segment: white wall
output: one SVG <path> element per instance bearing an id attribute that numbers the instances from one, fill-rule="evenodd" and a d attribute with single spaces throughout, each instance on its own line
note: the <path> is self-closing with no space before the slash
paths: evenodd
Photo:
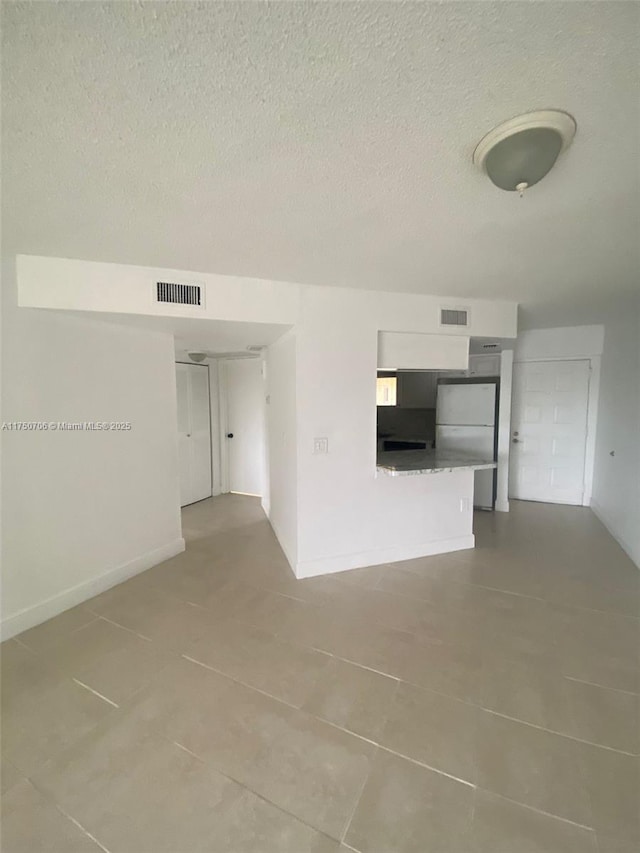
<path id="1" fill-rule="evenodd" d="M 183 550 L 179 512 L 173 339 L 167 334 L 126 328 L 54 312 L 16 309 L 14 269 L 7 264 L 3 284 L 3 421 L 120 421 L 133 423 L 131 432 L 65 431 L 3 432 L 2 520 L 3 524 L 2 636 L 15 634 Z"/>
<path id="2" fill-rule="evenodd" d="M 473 546 L 472 525 L 473 472 L 392 478 L 376 472 L 376 377 L 379 329 L 440 334 L 438 300 L 430 297 L 311 288 L 303 295 L 301 323 L 296 327 L 298 422 L 298 560 L 295 573 L 300 577 Z M 515 307 L 507 303 L 488 303 L 474 306 L 472 334 L 502 337 L 515 336 Z M 313 442 L 316 437 L 328 438 L 329 454 L 313 455 Z"/>
<path id="3" fill-rule="evenodd" d="M 271 446 L 271 515 L 274 527 L 298 577 L 472 546 L 472 472 L 396 478 L 376 474 L 376 412 L 375 391 L 379 331 L 441 335 L 440 308 L 457 307 L 457 300 L 440 297 L 299 285 L 221 276 L 195 275 L 166 270 L 43 258 L 21 258 L 21 304 L 106 312 L 123 311 L 158 314 L 151 297 L 153 280 L 202 280 L 206 286 L 206 318 L 294 325 L 295 367 L 290 366 L 291 353 L 276 347 L 268 357 L 283 401 L 269 417 L 276 436 L 291 433 L 292 411 L 295 415 L 295 434 L 285 448 Z M 518 306 L 511 302 L 464 300 L 471 317 L 470 327 L 447 330 L 452 336 L 469 337 L 515 338 Z M 316 456 L 312 453 L 314 437 L 328 437 L 329 454 Z M 196 309 L 172 306 L 171 310 L 192 317 Z M 49 269 L 54 286 L 46 287 L 41 280 Z M 291 371 L 295 370 L 295 397 L 291 389 Z"/>
<path id="4" fill-rule="evenodd" d="M 585 325 L 581 326 L 528 330 L 520 333 L 516 342 L 514 357 L 514 363 L 536 361 L 578 359 L 590 360 L 589 396 L 587 418 L 587 437 L 585 449 L 585 464 L 583 506 L 591 506 L 595 461 L 596 439 L 599 414 L 599 404 L 601 364 L 605 333 L 604 325 Z"/>
<path id="5" fill-rule="evenodd" d="M 581 326 L 534 329 L 520 332 L 517 339 L 515 349 L 515 362 L 545 359 L 582 359 L 602 354 L 604 339 L 604 325 L 583 325 Z"/>
<path id="6" fill-rule="evenodd" d="M 268 454 L 269 460 L 269 496 L 263 505 L 281 545 L 292 567 L 296 566 L 298 558 L 298 538 L 297 475 L 296 342 L 295 333 L 290 332 L 268 348 L 266 357 Z"/>
<path id="7" fill-rule="evenodd" d="M 636 564 L 640 567 L 640 306 L 636 300 L 628 303 L 619 302 L 605 322 L 605 331 L 600 388 L 600 398 L 595 456 L 595 472 L 593 489 L 592 508 Z"/>
<path id="8" fill-rule="evenodd" d="M 195 272 L 27 255 L 17 255 L 20 306 L 158 316 L 182 317 L 266 324 L 273 323 L 292 324 L 298 316 L 300 294 L 298 285 L 285 282 Z M 156 303 L 155 288 L 157 280 L 200 285 L 203 289 L 203 303 L 201 307 Z"/>

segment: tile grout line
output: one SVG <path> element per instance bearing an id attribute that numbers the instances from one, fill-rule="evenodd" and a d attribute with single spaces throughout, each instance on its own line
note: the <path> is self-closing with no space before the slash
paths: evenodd
<path id="1" fill-rule="evenodd" d="M 95 623 L 98 620 L 99 616 L 87 608 L 87 612 L 94 617 L 86 622 L 86 623 L 67 632 L 57 639 L 53 641 L 50 645 L 55 647 L 80 631 Z M 39 657 L 44 658 L 41 650 L 32 647 L 19 638 L 22 634 L 41 626 L 36 624 L 32 629 L 28 629 L 20 634 L 12 638 L 21 646 Z M 63 611 L 57 616 L 62 616 L 68 611 Z M 43 624 L 50 620 L 46 620 Z M 52 617 L 52 619 L 59 617 Z"/>
<path id="2" fill-rule="evenodd" d="M 20 635 L 15 636 L 6 641 L 3 641 L 2 645 L 4 645 L 4 642 L 9 642 L 14 641 L 22 648 L 26 650 L 32 654 L 40 656 L 38 652 L 36 652 L 29 646 L 19 639 Z"/>
<path id="3" fill-rule="evenodd" d="M 548 812 L 531 805 L 511 798 L 487 788 L 478 786 L 478 790 L 482 791 L 508 802 L 522 807 L 530 811 L 552 818 L 593 833 L 595 834 L 595 827 L 585 825 L 559 815 Z"/>
<path id="4" fill-rule="evenodd" d="M 273 637 L 278 642 L 282 642 L 298 648 L 308 648 L 316 652 L 396 681 L 409 684 L 423 690 L 454 700 L 459 701 L 500 717 L 506 719 L 582 743 L 632 757 L 636 757 L 637 753 L 630 752 L 590 741 L 565 733 L 510 716 L 467 700 L 417 684 L 381 671 L 325 650 L 292 642 L 278 634 L 265 631 Z M 297 706 L 283 700 L 261 689 L 235 678 L 202 662 L 183 654 L 182 657 L 243 685 L 290 707 L 300 710 Z M 92 624 L 99 619 L 122 629 L 149 642 L 153 640 L 97 613 L 96 619 L 90 621 L 87 625 Z M 376 742 L 321 717 L 316 717 L 335 728 L 353 735 L 369 743 L 375 744 Z M 574 678 L 561 674 L 562 678 L 624 693 L 628 695 L 638 695 L 629 691 L 625 691 Z M 115 707 L 119 707 L 116 703 L 74 678 L 77 683 L 97 696 Z M 22 646 L 33 654 L 38 654 L 16 638 L 14 638 Z M 240 625 L 248 624 L 232 618 L 230 619 Z M 73 632 L 82 630 L 86 625 L 77 629 Z"/>
<path id="5" fill-rule="evenodd" d="M 121 707 L 116 703 L 97 691 L 87 685 L 74 677 L 72 677 L 72 681 L 83 688 L 102 700 L 106 702 L 116 708 Z"/>
<path id="6" fill-rule="evenodd" d="M 508 715 L 469 700 L 438 691 L 366 666 L 326 651 L 309 646 L 304 647 L 381 676 L 395 681 L 399 684 L 403 683 L 420 690 L 435 694 L 452 701 L 458 702 L 504 719 L 580 743 L 631 757 L 637 757 L 638 753 L 630 752 L 606 745 L 597 743 L 569 734 Z M 262 689 L 243 681 L 198 660 L 182 654 L 181 657 L 231 680 L 297 710 L 303 710 L 301 706 L 294 705 Z M 324 718 L 311 714 L 317 719 L 372 744 L 381 745 L 374 741 Z M 567 676 L 558 676 L 564 678 Z"/>
<path id="7" fill-rule="evenodd" d="M 97 617 L 97 619 L 104 621 L 109 624 L 113 625 L 146 641 L 150 642 L 154 642 L 151 638 L 144 635 L 103 615 L 99 614 Z"/>
<path id="8" fill-rule="evenodd" d="M 351 815 L 345 826 L 340 843 L 357 853 L 361 852 L 352 847 L 345 841 L 361 800 L 370 777 L 380 746 L 379 742 L 371 758 L 368 772 L 367 772 L 357 797 L 355 801 Z M 393 695 L 389 701 L 389 705 L 395 703 L 400 685 L 400 681 L 398 681 L 393 688 Z M 389 719 L 388 714 L 384 719 L 380 731 L 382 735 Z"/>
<path id="9" fill-rule="evenodd" d="M 264 690 L 249 684 L 209 665 L 183 654 L 181 657 L 196 665 L 213 672 L 241 686 L 254 691 L 283 705 L 293 710 L 298 711 L 335 729 L 347 734 L 376 747 L 379 745 L 377 742 L 346 728 L 342 727 L 335 723 L 322 717 L 320 717 L 306 710 L 302 706 L 295 705 Z"/>
<path id="10" fill-rule="evenodd" d="M 565 607 L 575 610 L 606 614 L 617 617 L 633 619 L 637 621 L 639 617 L 609 609 L 601 609 L 572 604 L 526 593 L 501 588 L 484 584 L 472 583 L 468 581 L 455 581 L 440 577 L 434 578 L 405 570 L 400 570 L 413 577 L 474 589 L 481 589 L 533 600 L 546 603 L 547 605 Z M 363 588 L 383 592 L 393 595 L 398 595 L 404 598 L 417 598 L 422 601 L 433 606 L 438 606 L 438 602 L 432 599 L 387 589 L 378 585 L 385 579 L 381 576 L 373 587 L 366 586 Z M 618 588 L 605 588 L 605 592 L 612 591 L 623 592 L 626 591 Z M 459 612 L 462 608 L 452 607 L 444 609 Z M 594 592 L 598 587 L 593 587 Z"/>
<path id="11" fill-rule="evenodd" d="M 422 685 L 372 668 L 332 653 L 322 652 L 344 662 L 405 684 L 443 697 L 455 701 L 462 702 L 467 705 L 506 719 L 582 743 L 637 758 L 638 753 L 630 752 L 590 741 L 562 732 L 532 723 L 525 720 L 507 715 L 469 700 Z M 637 696 L 638 694 L 583 681 L 558 673 L 558 678 L 571 680 L 587 684 L 604 689 L 616 690 L 630 696 Z M 313 649 L 317 651 L 323 650 Z"/>
<path id="12" fill-rule="evenodd" d="M 357 796 L 355 799 L 353 808 L 339 840 L 341 844 L 346 844 L 345 839 L 352 823 L 361 800 L 366 786 L 371 774 L 372 769 L 379 747 L 379 745 L 372 755 L 368 769 L 365 775 Z"/>
<path id="13" fill-rule="evenodd" d="M 445 771 L 422 762 L 403 753 L 398 752 L 385 745 L 343 727 L 325 718 L 321 717 L 276 697 L 269 693 L 230 676 L 212 667 L 182 654 L 183 658 L 197 665 L 214 672 L 231 681 L 249 689 L 257 692 L 292 709 L 307 715 L 330 727 L 354 737 L 388 753 L 451 779 L 467 786 L 475 788 L 475 783 L 457 777 Z"/>
<path id="14" fill-rule="evenodd" d="M 563 674 L 562 677 L 568 680 L 587 685 L 600 688 L 600 689 L 614 691 L 640 699 L 640 693 L 639 693 L 605 685 L 598 683 Z"/>
<path id="15" fill-rule="evenodd" d="M 154 732 L 163 739 L 167 741 L 221 776 L 256 797 L 261 801 L 294 819 L 298 822 L 325 837 L 331 840 L 341 842 L 337 837 L 329 835 L 326 831 L 317 828 L 304 819 L 271 800 L 266 796 L 227 772 L 222 770 L 215 762 L 198 755 L 182 744 L 171 739 L 157 730 L 151 725 Z"/>
<path id="16" fill-rule="evenodd" d="M 586 765 L 584 754 L 580 754 L 577 759 L 578 769 L 578 774 L 589 811 L 591 823 L 594 824 L 594 813 L 593 798 L 591 794 L 589 783 L 589 776 Z M 577 716 L 574 704 L 571 697 L 567 696 L 568 700 L 568 708 L 570 717 L 575 723 Z M 596 848 L 599 849 L 600 846 L 594 831 L 595 843 Z"/>
<path id="17" fill-rule="evenodd" d="M 477 784 L 460 778 L 443 770 L 439 769 L 419 760 L 395 751 L 388 747 L 382 744 L 378 744 L 379 749 L 421 767 L 457 782 L 473 789 L 478 788 Z"/>
<path id="18" fill-rule="evenodd" d="M 478 788 L 476 786 L 473 791 L 471 805 L 469 824 L 470 829 L 472 830 L 474 824 L 477 799 L 478 792 Z M 476 772 L 477 770 L 477 751 L 478 750 L 474 749 L 474 762 L 476 766 Z"/>
<path id="19" fill-rule="evenodd" d="M 263 695 L 288 707 L 295 710 L 302 710 L 299 707 L 281 698 L 275 696 L 262 689 L 249 684 L 210 665 L 184 654 L 179 656 L 193 664 L 212 672 L 234 683 Z"/>
<path id="20" fill-rule="evenodd" d="M 319 829 L 294 813 L 289 811 L 245 783 L 223 771 L 213 762 L 196 754 L 179 742 L 173 741 L 161 732 L 151 725 L 152 730 L 159 736 L 183 751 L 204 765 L 210 767 L 215 771 L 268 804 L 322 835 L 337 841 L 357 853 L 361 852 L 344 842 L 344 838 L 353 819 L 370 773 L 367 774 L 351 817 L 341 840 Z M 593 833 L 597 837 L 594 827 L 587 826 L 558 815 L 539 809 L 527 803 L 512 799 L 492 790 L 464 780 L 405 755 L 398 753 L 383 745 L 368 741 L 373 745 L 380 749 L 401 759 L 440 775 L 478 791 L 483 791 L 498 798 L 522 807 L 537 814 L 569 824 Z M 111 852 L 105 847 L 75 819 L 62 810 L 55 801 L 51 800 L 57 809 L 75 824 L 107 853 Z M 37 786 L 30 777 L 26 777 L 30 783 L 48 799 L 48 795 Z M 344 729 L 339 729 L 345 732 L 360 737 Z M 271 698 L 276 699 L 268 694 L 263 694 Z M 372 758 L 372 764 L 375 757 L 375 752 Z M 286 706 L 299 710 L 293 706 Z"/>
<path id="21" fill-rule="evenodd" d="M 462 779 L 405 754 L 396 751 L 380 743 L 341 726 L 323 717 L 318 716 L 271 694 L 261 689 L 257 688 L 186 655 L 182 655 L 183 658 L 196 665 L 200 666 L 250 690 L 254 690 L 264 696 L 282 704 L 291 709 L 307 715 L 330 727 L 347 734 L 405 760 L 461 783 L 467 786 L 476 787 L 474 783 Z M 455 699 L 444 694 L 437 694 L 456 701 L 464 701 Z M 397 679 L 398 683 L 407 683 Z"/>
<path id="22" fill-rule="evenodd" d="M 397 682 L 402 682 L 405 680 L 401 678 L 357 662 L 334 653 L 323 650 L 316 647 L 309 646 L 306 647 L 340 661 L 344 663 L 347 663 L 358 668 Z"/>
<path id="23" fill-rule="evenodd" d="M 112 853 L 103 844 L 76 819 L 65 811 L 60 804 L 36 783 L 30 776 L 24 777 L 32 787 L 49 803 L 62 815 L 75 825 L 105 853 Z"/>
<path id="24" fill-rule="evenodd" d="M 483 711 L 504 719 L 542 731 L 580 743 L 600 749 L 604 749 L 615 753 L 632 757 L 637 757 L 638 753 L 629 752 L 605 745 L 592 742 L 576 736 L 545 727 L 526 721 L 477 705 L 476 707 Z"/>
<path id="25" fill-rule="evenodd" d="M 110 853 L 110 851 L 91 833 L 78 821 L 70 815 L 68 814 L 58 806 L 56 806 L 61 813 L 66 817 L 83 832 L 105 853 Z"/>
<path id="26" fill-rule="evenodd" d="M 349 664 L 365 670 L 410 686 L 455 701 L 461 702 L 469 706 L 503 718 L 511 721 L 595 747 L 609 750 L 621 754 L 637 758 L 637 753 L 629 752 L 580 738 L 576 736 L 535 724 L 525 720 L 507 715 L 469 700 L 422 685 L 375 669 L 336 654 L 312 647 L 307 647 Z M 578 679 L 573 679 L 568 676 L 558 674 L 558 678 L 572 680 L 598 687 L 602 686 L 589 682 L 582 682 Z M 638 695 L 627 691 L 617 691 L 634 696 Z M 618 690 L 615 688 L 607 688 L 603 686 L 603 689 Z"/>

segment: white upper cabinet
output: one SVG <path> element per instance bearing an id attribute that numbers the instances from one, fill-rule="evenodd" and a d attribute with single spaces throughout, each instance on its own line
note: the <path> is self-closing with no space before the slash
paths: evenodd
<path id="1" fill-rule="evenodd" d="M 380 331 L 378 335 L 378 368 L 396 370 L 465 370 L 468 366 L 469 338 L 462 336 L 392 332 Z"/>

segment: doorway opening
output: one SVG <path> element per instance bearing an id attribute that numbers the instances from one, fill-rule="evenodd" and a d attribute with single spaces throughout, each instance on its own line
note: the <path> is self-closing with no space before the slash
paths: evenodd
<path id="1" fill-rule="evenodd" d="M 217 358 L 211 355 L 204 363 L 176 362 L 176 375 L 178 422 L 178 446 L 181 507 L 224 493 L 251 495 L 265 499 L 267 478 L 265 396 L 265 362 L 258 356 Z"/>

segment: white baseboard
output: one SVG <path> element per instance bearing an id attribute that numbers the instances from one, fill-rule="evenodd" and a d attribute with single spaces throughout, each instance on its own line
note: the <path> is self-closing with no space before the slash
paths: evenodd
<path id="1" fill-rule="evenodd" d="M 185 539 L 179 538 L 100 575 L 68 589 L 39 603 L 4 618 L 0 624 L 0 639 L 6 640 L 63 612 L 174 556 L 185 550 Z"/>
<path id="2" fill-rule="evenodd" d="M 605 527 L 611 535 L 620 545 L 637 567 L 640 568 L 640 549 L 631 545 L 622 537 L 618 533 L 613 522 L 606 512 L 592 497 L 590 506 L 591 510 Z"/>
<path id="3" fill-rule="evenodd" d="M 292 573 L 295 577 L 295 560 L 289 550 L 272 519 L 267 511 L 264 502 L 263 504 L 263 508 L 276 538 L 289 564 L 289 567 Z"/>
<path id="4" fill-rule="evenodd" d="M 495 506 L 495 511 L 500 512 L 509 512 L 509 500 L 503 501 L 496 501 Z"/>
<path id="5" fill-rule="evenodd" d="M 475 536 L 471 535 L 436 541 L 410 546 L 400 546 L 372 551 L 345 555 L 317 560 L 299 562 L 295 567 L 295 575 L 299 579 L 381 564 L 397 562 L 412 559 L 474 548 L 475 544 Z"/>

